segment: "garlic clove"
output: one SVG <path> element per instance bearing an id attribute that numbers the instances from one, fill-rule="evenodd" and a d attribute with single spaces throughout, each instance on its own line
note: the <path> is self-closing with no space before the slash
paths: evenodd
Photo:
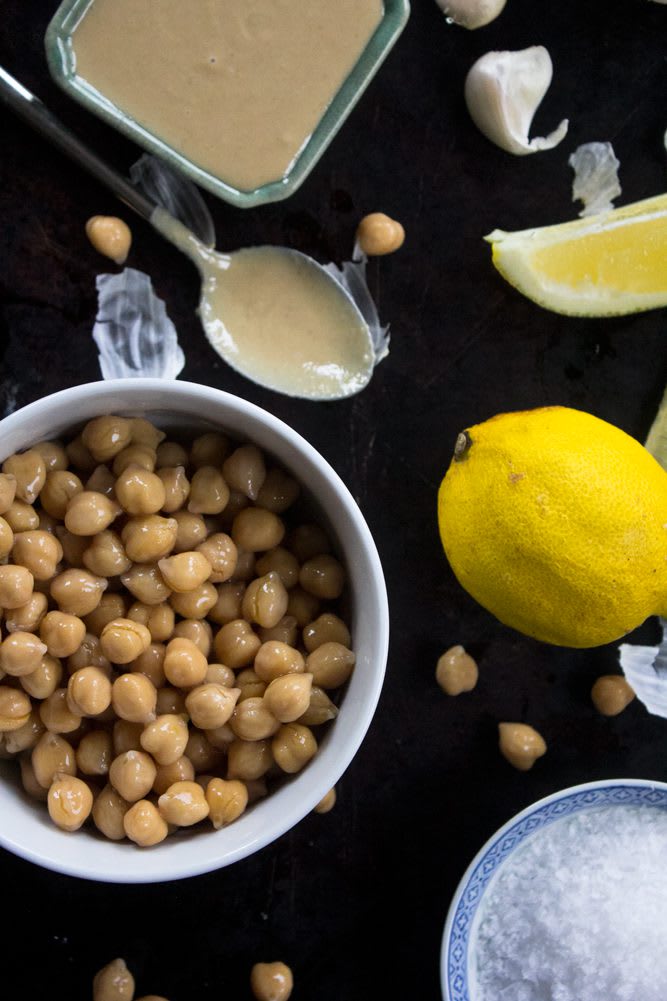
<path id="1" fill-rule="evenodd" d="M 533 46 L 520 51 L 493 51 L 484 55 L 473 64 L 466 77 L 464 95 L 469 112 L 476 125 L 487 138 L 506 151 L 518 155 L 523 155 L 553 148 L 562 141 L 568 130 L 568 120 L 564 120 L 549 136 L 527 139 L 534 115 L 550 85 L 553 71 L 550 55 L 544 46 Z"/>
<path id="2" fill-rule="evenodd" d="M 507 0 L 436 0 L 438 5 L 449 19 L 456 24 L 467 29 L 472 30 L 484 26 L 497 18 L 505 6 Z"/>

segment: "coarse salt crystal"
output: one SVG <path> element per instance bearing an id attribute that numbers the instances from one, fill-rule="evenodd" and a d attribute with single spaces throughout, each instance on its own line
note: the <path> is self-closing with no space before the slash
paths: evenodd
<path id="1" fill-rule="evenodd" d="M 487 889 L 472 932 L 474 1001 L 666 1001 L 667 985 L 667 811 L 653 806 L 617 806 L 586 810 L 554 822 L 529 838 L 508 857 Z"/>

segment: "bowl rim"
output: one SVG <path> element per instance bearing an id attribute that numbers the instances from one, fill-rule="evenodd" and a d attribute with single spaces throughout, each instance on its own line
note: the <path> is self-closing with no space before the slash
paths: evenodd
<path id="1" fill-rule="evenodd" d="M 558 790 L 535 801 L 514 815 L 491 835 L 477 852 L 463 873 L 450 900 L 441 940 L 440 957 L 440 980 L 442 1001 L 477 1001 L 469 993 L 467 984 L 463 984 L 463 990 L 452 993 L 452 979 L 449 968 L 454 924 L 464 894 L 472 878 L 491 850 L 502 842 L 503 838 L 517 826 L 539 811 L 553 804 L 603 790 L 640 789 L 647 791 L 658 790 L 667 795 L 667 782 L 649 779 L 616 778 L 589 781 Z M 494 874 L 512 852 L 513 848 L 508 851 L 499 864 L 493 870 Z M 468 942 L 467 940 L 465 953 L 461 961 L 467 969 Z M 477 898 L 476 909 L 483 896 L 487 883 Z M 559 818 L 554 816 L 540 827 L 546 826 Z M 583 803 L 575 809 L 584 809 L 591 804 Z M 516 844 L 523 841 L 523 836 Z"/>
<path id="2" fill-rule="evenodd" d="M 73 425 L 89 419 L 87 414 L 78 417 L 77 404 L 83 401 L 116 396 L 116 406 L 129 412 L 151 410 L 151 405 L 136 400 L 142 394 L 159 396 L 176 395 L 202 408 L 202 420 L 223 427 L 224 422 L 208 414 L 205 407 L 207 401 L 228 406 L 244 421 L 259 422 L 305 457 L 315 471 L 326 478 L 334 496 L 343 503 L 357 536 L 363 543 L 366 558 L 373 575 L 374 638 L 373 659 L 363 703 L 357 706 L 357 720 L 346 744 L 332 752 L 328 746 L 308 764 L 308 768 L 271 795 L 277 796 L 303 775 L 310 775 L 312 781 L 303 792 L 298 803 L 284 810 L 271 825 L 248 837 L 231 850 L 226 846 L 214 853 L 212 839 L 209 854 L 194 850 L 186 861 L 179 861 L 174 873 L 168 856 L 146 871 L 142 859 L 151 859 L 143 851 L 123 842 L 99 842 L 106 847 L 118 846 L 132 853 L 133 866 L 124 869 L 122 853 L 118 853 L 117 864 L 113 870 L 102 863 L 87 861 L 85 851 L 77 854 L 74 861 L 59 857 L 54 845 L 61 836 L 63 848 L 72 836 L 51 826 L 47 819 L 48 843 L 45 848 L 30 848 L 5 832 L 0 824 L 0 845 L 14 854 L 43 868 L 84 879 L 122 884 L 163 882 L 183 879 L 221 869 L 252 854 L 275 841 L 303 820 L 331 787 L 338 782 L 361 747 L 376 710 L 386 673 L 389 639 L 389 608 L 385 578 L 376 545 L 362 511 L 340 476 L 320 452 L 288 424 L 257 405 L 223 390 L 179 380 L 128 378 L 115 380 L 99 380 L 52 393 L 26 405 L 0 421 L 0 451 L 8 431 L 15 433 L 33 416 L 46 414 L 55 406 L 68 405 L 71 415 L 66 418 Z M 214 838 L 219 832 L 207 832 L 203 836 Z M 124 404 L 120 398 L 125 394 L 131 394 Z"/>
<path id="3" fill-rule="evenodd" d="M 138 122 L 76 74 L 71 37 L 78 23 L 94 0 L 63 0 L 48 24 L 44 39 L 48 67 L 54 81 L 74 99 L 149 152 L 165 160 L 173 167 L 216 196 L 240 208 L 248 208 L 285 199 L 298 189 L 315 166 L 357 103 L 402 33 L 410 14 L 410 0 L 383 0 L 383 12 L 380 22 L 368 41 L 355 64 L 333 97 L 313 131 L 298 152 L 284 176 L 254 189 L 244 190 L 230 184 L 200 166 Z"/>

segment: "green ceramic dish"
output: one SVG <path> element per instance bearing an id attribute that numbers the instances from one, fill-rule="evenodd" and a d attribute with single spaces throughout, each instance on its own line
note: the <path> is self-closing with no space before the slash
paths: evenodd
<path id="1" fill-rule="evenodd" d="M 218 177 L 203 169 L 134 120 L 76 74 L 72 42 L 72 34 L 93 0 L 63 0 L 48 27 L 45 38 L 46 54 L 50 71 L 56 82 L 74 98 L 134 141 L 188 175 L 193 181 L 223 199 L 239 207 L 250 207 L 287 198 L 299 187 L 320 158 L 365 90 L 399 36 L 409 17 L 409 0 L 384 0 L 384 13 L 381 21 L 351 72 L 334 98 L 287 174 L 279 179 L 250 191 L 239 190 Z"/>

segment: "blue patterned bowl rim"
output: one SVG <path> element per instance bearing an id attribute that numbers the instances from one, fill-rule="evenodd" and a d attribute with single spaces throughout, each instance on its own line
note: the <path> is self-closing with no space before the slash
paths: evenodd
<path id="1" fill-rule="evenodd" d="M 444 928 L 440 959 L 441 988 L 444 1001 L 475 1001 L 471 994 L 468 970 L 468 955 L 474 918 L 488 884 L 507 857 L 530 835 L 554 821 L 592 807 L 620 805 L 647 805 L 667 808 L 667 783 L 640 779 L 617 779 L 591 782 L 567 788 L 539 800 L 513 817 L 488 840 L 473 859 L 463 876 L 452 898 Z"/>

